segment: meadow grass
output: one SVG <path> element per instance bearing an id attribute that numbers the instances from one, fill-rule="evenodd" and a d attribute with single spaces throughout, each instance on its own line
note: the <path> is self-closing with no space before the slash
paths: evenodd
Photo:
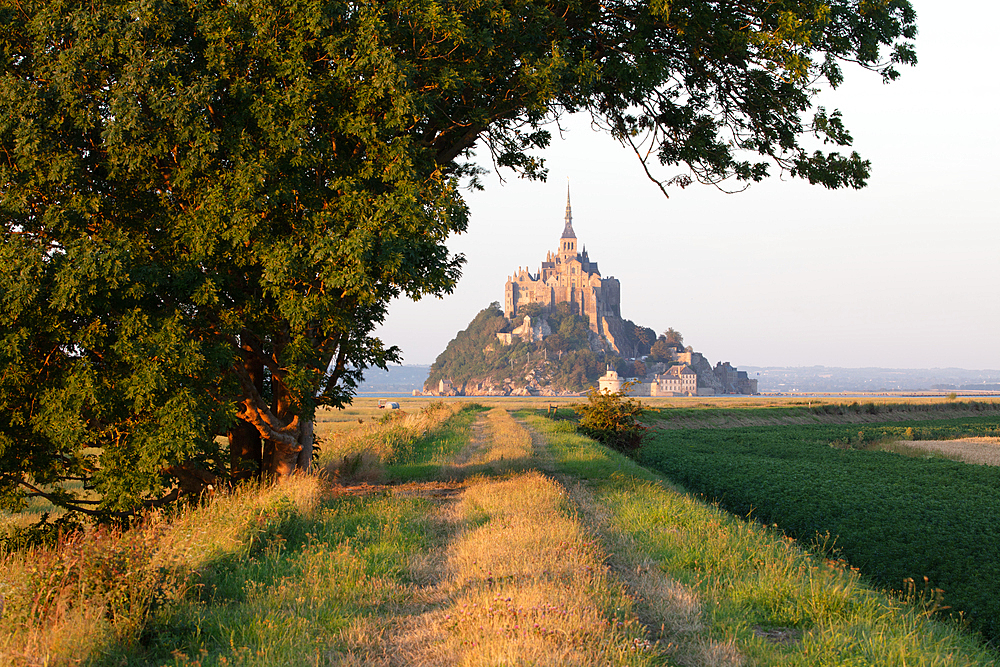
<path id="1" fill-rule="evenodd" d="M 587 513 L 620 561 L 621 570 L 641 573 L 655 570 L 667 578 L 665 599 L 687 600 L 688 611 L 663 624 L 656 639 L 677 645 L 679 662 L 694 664 L 869 665 L 997 665 L 998 656 L 955 623 L 932 618 L 931 599 L 925 605 L 910 603 L 871 588 L 850 567 L 804 549 L 775 529 L 740 519 L 684 493 L 629 459 L 575 434 L 570 425 L 530 415 L 527 421 L 544 435 L 553 453 L 556 469 L 584 481 L 593 504 Z M 639 597 L 637 606 L 662 607 L 662 600 L 644 604 Z M 733 652 L 711 651 L 714 646 L 733 647 Z"/>
<path id="2" fill-rule="evenodd" d="M 451 406 L 434 403 L 346 428 L 323 449 L 325 469 L 339 475 L 345 461 L 367 452 L 385 485 L 356 485 L 350 477 L 297 476 L 283 485 L 244 488 L 191 507 L 153 515 L 130 531 L 91 530 L 50 548 L 4 555 L 0 575 L 4 623 L 0 628 L 0 664 L 18 666 L 87 664 L 96 667 L 116 665 L 542 665 L 991 665 L 997 657 L 953 624 L 932 620 L 930 601 L 913 605 L 870 589 L 851 569 L 803 549 L 775 530 L 741 520 L 684 493 L 628 459 L 576 434 L 571 423 L 528 416 L 532 434 L 505 411 L 457 402 Z"/>
<path id="3" fill-rule="evenodd" d="M 196 584 L 197 574 L 220 559 L 244 553 L 290 514 L 307 511 L 318 503 L 319 487 L 315 478 L 298 478 L 280 487 L 249 486 L 196 507 L 149 514 L 142 523 L 127 531 L 99 528 L 67 536 L 54 546 L 4 554 L 0 563 L 0 585 L 4 623 L 0 625 L 0 664 L 20 666 L 78 664 L 119 647 L 137 644 L 147 624 L 159 611 L 184 599 Z"/>
<path id="4" fill-rule="evenodd" d="M 107 652 L 98 665 L 146 664 L 279 666 L 364 663 L 364 657 L 377 648 L 394 615 L 411 603 L 413 588 L 411 565 L 417 555 L 434 544 L 434 533 L 428 522 L 428 500 L 377 494 L 360 497 L 343 497 L 309 512 L 289 517 L 247 553 L 213 563 L 198 580 L 198 593 L 156 616 L 145 628 L 142 643 Z"/>

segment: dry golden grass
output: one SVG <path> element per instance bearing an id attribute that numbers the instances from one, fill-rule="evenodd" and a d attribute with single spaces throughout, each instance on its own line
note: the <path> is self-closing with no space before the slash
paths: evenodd
<path id="1" fill-rule="evenodd" d="M 506 410 L 499 408 L 493 408 L 486 416 L 491 444 L 487 451 L 483 462 L 495 462 L 499 461 L 530 458 L 532 454 L 532 440 L 529 432 L 522 426 L 516 423 Z"/>
<path id="2" fill-rule="evenodd" d="M 889 444 L 885 449 L 910 456 L 919 456 L 929 454 L 936 454 L 952 460 L 973 464 L 995 466 L 1000 465 L 1000 438 L 992 437 L 971 437 L 952 440 L 921 440 L 917 441 L 907 440 L 899 441 Z"/>
<path id="3" fill-rule="evenodd" d="M 476 475 L 489 474 L 500 474 L 527 469 L 535 465 L 532 439 L 529 433 L 521 426 L 503 408 L 495 408 L 481 415 L 472 426 L 472 437 L 468 445 L 454 457 L 452 461 L 441 470 L 440 477 L 445 479 L 460 480 Z"/>
<path id="4" fill-rule="evenodd" d="M 133 642 L 153 605 L 181 599 L 186 594 L 190 574 L 221 556 L 250 546 L 264 519 L 287 506 L 298 512 L 311 512 L 319 504 L 320 488 L 316 477 L 298 476 L 281 485 L 268 488 L 249 487 L 169 517 L 154 512 L 139 526 L 128 531 L 89 530 L 56 546 L 8 554 L 0 562 L 0 590 L 2 594 L 4 624 L 0 625 L 0 665 L 21 667 L 80 664 L 110 642 Z"/>
<path id="5" fill-rule="evenodd" d="M 468 487 L 453 510 L 452 520 L 468 526 L 448 548 L 444 579 L 437 585 L 446 601 L 440 608 L 415 618 L 393 644 L 394 664 L 430 665 L 646 665 L 663 656 L 646 639 L 645 630 L 632 610 L 630 598 L 604 565 L 604 555 L 573 513 L 564 489 L 555 481 L 537 472 L 527 472 L 502 480 L 477 479 Z"/>
<path id="6" fill-rule="evenodd" d="M 462 409 L 462 404 L 437 402 L 424 405 L 421 409 L 412 411 L 371 408 L 372 412 L 377 411 L 378 420 L 349 421 L 355 416 L 347 411 L 323 411 L 317 415 L 317 428 L 322 427 L 323 438 L 319 466 L 331 479 L 354 482 L 377 483 L 384 481 L 386 464 L 395 458 L 400 448 L 439 425 Z"/>

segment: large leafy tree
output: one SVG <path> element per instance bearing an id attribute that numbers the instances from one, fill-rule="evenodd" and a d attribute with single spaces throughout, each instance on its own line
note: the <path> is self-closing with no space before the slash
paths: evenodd
<path id="1" fill-rule="evenodd" d="M 856 63 L 892 80 L 899 64 L 913 62 L 914 13 L 907 0 L 412 0 L 344 2 L 313 0 L 0 0 L 0 225 L 0 503 L 14 509 L 31 493 L 95 512 L 126 512 L 163 499 L 173 479 L 201 468 L 238 474 L 242 466 L 281 476 L 309 462 L 315 407 L 347 403 L 363 369 L 398 357 L 371 334 L 393 297 L 447 294 L 459 276 L 461 257 L 450 256 L 443 242 L 468 224 L 459 183 L 476 178 L 469 151 L 484 146 L 497 164 L 537 178 L 545 171 L 532 151 L 549 143 L 545 125 L 563 113 L 584 112 L 637 153 L 654 177 L 656 164 L 682 168 L 674 182 L 753 182 L 778 169 L 829 187 L 864 185 L 869 163 L 839 150 L 852 142 L 837 113 L 811 108 L 818 87 L 840 83 L 842 63 Z M 232 457 L 227 465 L 215 442 L 227 434 Z M 82 480 L 90 496 L 64 490 L 73 479 Z"/>

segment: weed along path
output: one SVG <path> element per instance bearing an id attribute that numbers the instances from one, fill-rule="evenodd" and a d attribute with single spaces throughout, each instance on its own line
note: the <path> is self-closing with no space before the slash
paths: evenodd
<path id="1" fill-rule="evenodd" d="M 927 611 L 866 587 L 854 571 L 804 551 L 777 531 L 744 521 L 675 488 L 658 475 L 576 433 L 573 425 L 525 411 L 513 416 L 503 409 L 434 404 L 411 414 L 394 413 L 329 435 L 323 445 L 324 476 L 302 476 L 283 486 L 243 490 L 179 514 L 171 525 L 153 524 L 154 532 L 93 537 L 101 541 L 67 556 L 56 550 L 4 556 L 0 574 L 5 606 L 0 632 L 0 665 L 178 666 L 435 665 L 823 665 L 997 665 L 997 655 L 954 624 L 931 619 Z M 123 592 L 114 578 L 102 579 L 102 554 L 124 552 L 161 534 L 170 538 L 152 547 L 148 564 L 128 561 L 143 583 Z M 38 571 L 37 562 L 58 564 L 57 578 Z M 39 615 L 37 599 L 50 600 Z"/>

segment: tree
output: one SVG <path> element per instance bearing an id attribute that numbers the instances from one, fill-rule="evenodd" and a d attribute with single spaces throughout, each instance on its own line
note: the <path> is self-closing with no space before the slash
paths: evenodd
<path id="1" fill-rule="evenodd" d="M 670 362 L 672 358 L 671 353 L 672 349 L 670 345 L 668 345 L 665 338 L 661 336 L 653 345 L 647 359 L 652 362 Z"/>
<path id="2" fill-rule="evenodd" d="M 638 325 L 633 325 L 634 335 L 637 346 L 639 355 L 648 354 L 652 346 L 655 342 L 657 338 L 654 330 L 647 327 L 643 327 Z"/>
<path id="3" fill-rule="evenodd" d="M 674 345 L 679 349 L 683 349 L 683 335 L 671 327 L 663 333 L 663 338 L 666 343 Z"/>
<path id="4" fill-rule="evenodd" d="M 700 0 L 666 2 L 497 0 L 404 2 L 105 0 L 75 4 L 56 0 L 1 2 L 0 166 L 0 505 L 16 510 L 31 493 L 93 513 L 127 512 L 177 496 L 166 489 L 201 469 L 235 476 L 244 466 L 278 478 L 309 464 L 315 408 L 348 403 L 365 368 L 399 359 L 372 334 L 394 296 L 446 295 L 458 280 L 463 258 L 449 254 L 444 241 L 468 225 L 460 185 L 478 183 L 469 150 L 484 146 L 496 164 L 537 179 L 546 175 L 536 150 L 550 142 L 545 125 L 565 113 L 583 111 L 639 155 L 652 178 L 654 161 L 687 171 L 660 183 L 759 181 L 772 166 L 826 187 L 863 186 L 870 166 L 856 154 L 836 152 L 852 142 L 838 112 L 810 108 L 819 83 L 840 84 L 842 62 L 854 62 L 894 80 L 898 64 L 914 62 L 915 15 L 907 0 L 710 3 Z M 82 480 L 89 496 L 64 490 L 67 480 Z M 214 444 L 218 434 L 228 435 L 229 457 Z"/>

